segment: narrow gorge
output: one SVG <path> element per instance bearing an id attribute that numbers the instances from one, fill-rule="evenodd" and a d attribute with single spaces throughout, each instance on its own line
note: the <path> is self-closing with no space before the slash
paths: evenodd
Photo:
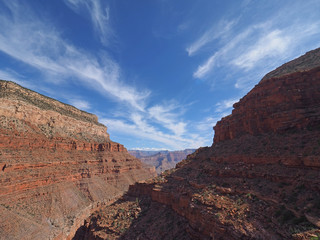
<path id="1" fill-rule="evenodd" d="M 200 1 L 190 0 L 50 0 L 0 0 L 0 240 L 320 240 L 320 0 L 255 0 L 204 0 Z"/>
<path id="2" fill-rule="evenodd" d="M 102 207 L 91 216 L 77 232 L 75 239 L 186 239 L 226 239 L 230 240 L 245 239 L 291 239 L 302 240 L 319 239 L 320 235 L 320 49 L 316 49 L 282 66 L 265 76 L 250 92 L 234 105 L 232 114 L 222 119 L 214 126 L 215 134 L 212 146 L 199 149 L 177 165 L 175 169 L 169 170 L 152 180 L 130 186 L 127 194 L 109 207 Z"/>

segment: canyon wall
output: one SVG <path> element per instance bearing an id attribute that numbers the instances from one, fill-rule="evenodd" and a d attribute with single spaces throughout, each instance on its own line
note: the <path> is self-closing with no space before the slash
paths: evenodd
<path id="1" fill-rule="evenodd" d="M 244 239 L 288 239 L 302 240 L 319 239 L 320 235 L 320 62 L 320 49 L 316 49 L 284 65 L 267 75 L 245 96 L 235 105 L 232 114 L 219 121 L 215 127 L 214 141 L 211 147 L 200 148 L 177 165 L 175 169 L 166 172 L 151 181 L 130 186 L 128 195 L 142 200 L 146 198 L 161 204 L 163 208 L 169 208 L 189 222 L 181 234 L 181 239 L 227 239 L 231 240 Z M 121 239 L 133 239 L 140 234 L 147 239 L 164 239 L 149 231 L 149 227 L 141 224 L 151 217 L 141 214 L 121 236 Z M 98 239 L 103 226 L 89 218 L 87 222 L 86 232 Z M 162 222 L 169 221 L 171 217 L 155 216 L 159 229 L 166 229 Z"/>
<path id="2" fill-rule="evenodd" d="M 214 128 L 215 132 L 214 143 L 218 143 L 222 141 L 229 140 L 240 137 L 247 134 L 252 135 L 260 135 L 266 133 L 284 133 L 290 131 L 297 131 L 309 128 L 320 128 L 320 110 L 319 106 L 320 92 L 319 80 L 320 74 L 320 67 L 307 71 L 294 73 L 276 78 L 266 79 L 262 81 L 255 87 L 243 98 L 239 102 L 235 104 L 232 114 L 219 121 Z"/>
<path id="3" fill-rule="evenodd" d="M 70 238 L 86 217 L 98 206 L 108 204 L 123 194 L 128 188 L 129 184 L 155 176 L 155 170 L 148 167 L 129 154 L 123 145 L 111 141 L 106 127 L 99 123 L 96 116 L 24 88 L 12 82 L 0 81 L 0 207 L 0 239 L 65 239 Z"/>

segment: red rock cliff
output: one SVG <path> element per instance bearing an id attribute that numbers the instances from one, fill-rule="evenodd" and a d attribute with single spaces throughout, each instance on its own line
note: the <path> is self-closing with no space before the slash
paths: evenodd
<path id="1" fill-rule="evenodd" d="M 320 86 L 319 82 L 320 76 L 320 66 L 308 71 L 292 73 L 284 76 L 265 79 L 250 91 L 247 95 L 234 105 L 234 109 L 231 114 L 218 122 L 214 129 L 215 130 L 214 143 L 218 143 L 222 141 L 237 138 L 247 134 L 252 135 L 257 135 L 267 133 L 283 133 L 290 130 L 296 131 L 308 128 L 320 127 Z"/>
<path id="2" fill-rule="evenodd" d="M 294 239 L 298 240 L 317 239 L 320 235 L 320 93 L 320 49 L 316 49 L 299 58 L 284 65 L 267 75 L 248 94 L 235 104 L 232 114 L 219 121 L 215 127 L 214 142 L 211 147 L 201 148 L 177 165 L 176 169 L 166 172 L 150 183 L 140 183 L 130 187 L 129 194 L 136 197 L 147 196 L 156 202 L 163 204 L 185 218 L 189 225 L 184 234 L 185 239 Z M 129 239 L 137 233 L 138 225 L 133 229 L 129 229 L 123 239 Z M 139 234 L 149 232 L 146 228 L 141 228 Z M 148 239 L 160 239 L 149 233 Z M 142 223 L 145 216 L 141 216 Z"/>
<path id="3" fill-rule="evenodd" d="M 0 81 L 0 220 L 0 239 L 64 239 L 71 235 L 81 222 L 97 205 L 106 204 L 121 195 L 128 188 L 129 184 L 151 177 L 155 174 L 154 170 L 147 168 L 137 159 L 131 156 L 122 145 L 111 141 L 106 127 L 99 123 L 95 115 L 84 112 L 73 107 L 24 88 L 12 82 Z"/>

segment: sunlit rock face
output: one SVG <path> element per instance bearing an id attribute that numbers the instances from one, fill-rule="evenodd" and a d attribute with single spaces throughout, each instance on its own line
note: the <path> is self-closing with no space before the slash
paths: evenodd
<path id="1" fill-rule="evenodd" d="M 0 223 L 0 239 L 65 239 L 71 235 L 96 206 L 105 204 L 122 195 L 124 191 L 128 189 L 129 184 L 154 176 L 154 169 L 147 167 L 138 160 L 129 154 L 123 145 L 111 141 L 107 132 L 107 127 L 99 123 L 96 116 L 24 88 L 12 82 L 0 81 Z"/>

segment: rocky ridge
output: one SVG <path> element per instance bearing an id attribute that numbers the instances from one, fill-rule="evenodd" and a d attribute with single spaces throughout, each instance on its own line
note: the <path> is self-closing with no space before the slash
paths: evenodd
<path id="1" fill-rule="evenodd" d="M 320 48 L 319 48 L 312 50 L 297 58 L 293 60 L 286 63 L 267 74 L 263 77 L 262 81 L 268 79 L 276 77 L 281 77 L 288 74 L 300 72 L 308 71 L 314 68 L 319 67 L 320 63 Z"/>
<path id="2" fill-rule="evenodd" d="M 291 239 L 320 239 L 320 95 L 320 64 L 318 54 L 320 50 L 316 49 L 280 68 L 280 70 L 268 75 L 234 106 L 232 114 L 222 119 L 215 127 L 214 141 L 211 147 L 200 148 L 171 170 L 146 183 L 139 183 L 129 187 L 128 196 L 142 201 L 146 198 L 174 212 L 164 216 L 160 215 L 157 219 L 159 229 L 165 226 L 162 222 L 165 218 L 172 219 L 178 216 L 183 217 L 187 222 L 179 234 L 180 239 Z M 111 237 L 108 233 L 107 221 L 104 217 L 104 208 L 99 212 L 95 212 L 82 230 L 89 239 L 140 239 L 175 239 L 152 233 L 153 221 L 146 225 L 139 225 L 149 218 L 143 213 L 132 220 L 131 225 Z M 302 66 L 298 71 L 290 69 L 294 65 Z M 112 205 L 115 209 L 120 206 L 119 202 Z M 93 222 L 95 217 L 98 221 Z"/>
<path id="3" fill-rule="evenodd" d="M 110 140 L 106 127 L 98 122 L 98 118 L 92 114 L 84 112 L 73 107 L 24 88 L 12 82 L 6 81 L 0 81 L 0 208 L 0 239 L 71 239 L 75 231 L 97 206 L 109 204 L 123 194 L 130 184 L 156 175 L 154 169 L 148 167 L 129 154 L 123 145 Z"/>
<path id="4" fill-rule="evenodd" d="M 187 156 L 195 151 L 195 149 L 184 149 L 186 150 L 174 151 L 147 151 L 133 150 L 129 150 L 129 153 L 134 156 L 140 159 L 144 163 L 155 167 L 158 174 L 162 173 L 164 171 L 175 167 L 177 163 L 181 161 L 187 157 Z"/>

